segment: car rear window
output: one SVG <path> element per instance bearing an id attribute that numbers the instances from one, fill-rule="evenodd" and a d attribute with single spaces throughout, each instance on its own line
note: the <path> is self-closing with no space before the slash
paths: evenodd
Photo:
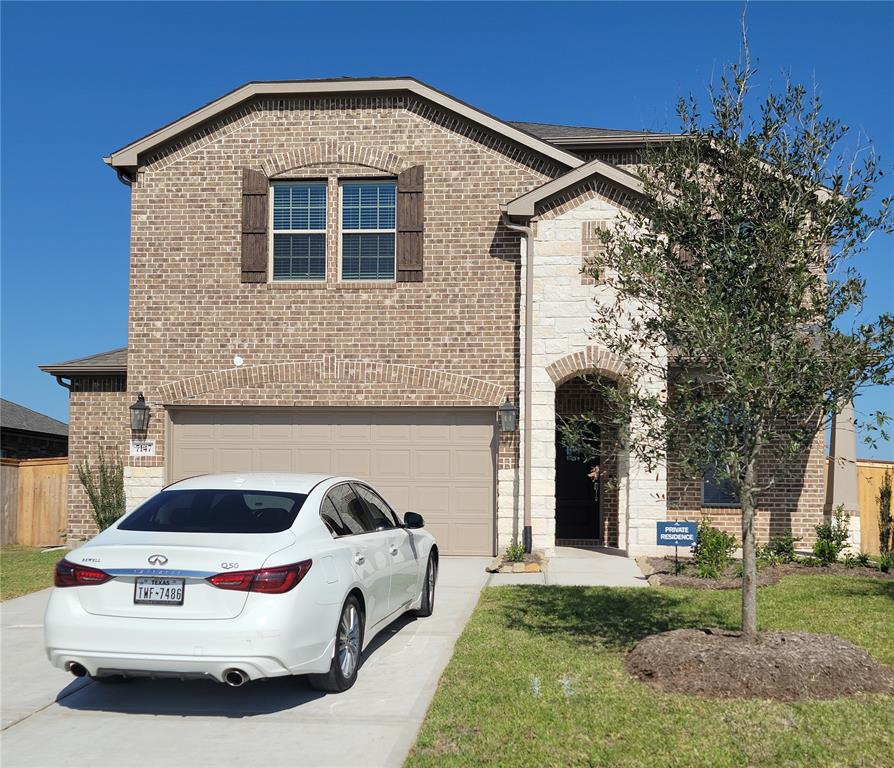
<path id="1" fill-rule="evenodd" d="M 119 529 L 136 531 L 258 534 L 279 532 L 288 529 L 293 523 L 306 498 L 304 494 L 259 491 L 211 490 L 166 490 L 151 498 L 117 525 Z"/>

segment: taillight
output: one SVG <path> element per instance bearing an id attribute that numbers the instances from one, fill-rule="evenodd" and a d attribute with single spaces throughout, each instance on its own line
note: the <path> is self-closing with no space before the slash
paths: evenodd
<path id="1" fill-rule="evenodd" d="M 279 594 L 287 592 L 296 586 L 304 577 L 311 568 L 312 560 L 306 560 L 301 562 L 277 567 L 246 571 L 225 572 L 217 574 L 206 579 L 209 583 L 218 588 L 239 591 Z"/>
<path id="2" fill-rule="evenodd" d="M 101 584 L 113 578 L 110 574 L 98 569 L 81 565 L 62 559 L 56 565 L 54 580 L 55 586 L 60 587 L 84 586 Z"/>

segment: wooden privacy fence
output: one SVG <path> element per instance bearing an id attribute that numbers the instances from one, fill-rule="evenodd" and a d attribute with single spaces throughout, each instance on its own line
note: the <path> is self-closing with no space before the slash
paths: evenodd
<path id="1" fill-rule="evenodd" d="M 3 544 L 18 544 L 28 546 L 50 546 L 63 544 L 68 521 L 67 507 L 68 485 L 68 457 L 47 459 L 0 459 L 0 498 L 2 505 L 0 512 L 0 528 Z"/>
<path id="2" fill-rule="evenodd" d="M 879 489 L 885 472 L 890 471 L 894 477 L 894 462 L 888 461 L 874 461 L 857 459 L 857 477 L 858 499 L 860 512 L 861 546 L 862 551 L 875 555 L 879 555 L 879 506 L 878 499 Z"/>

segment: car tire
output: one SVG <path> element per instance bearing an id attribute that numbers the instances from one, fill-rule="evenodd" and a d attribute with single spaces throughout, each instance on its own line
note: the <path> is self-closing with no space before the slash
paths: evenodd
<path id="1" fill-rule="evenodd" d="M 413 614 L 418 617 L 428 617 L 432 615 L 434 606 L 436 584 L 437 580 L 438 564 L 436 559 L 431 555 L 429 555 L 426 571 L 420 608 L 413 611 Z"/>
<path id="2" fill-rule="evenodd" d="M 349 595 L 341 610 L 335 636 L 335 647 L 329 671 L 325 674 L 309 675 L 308 680 L 313 687 L 319 690 L 329 692 L 341 692 L 350 689 L 356 680 L 362 654 L 364 629 L 364 617 L 360 603 L 355 595 Z"/>

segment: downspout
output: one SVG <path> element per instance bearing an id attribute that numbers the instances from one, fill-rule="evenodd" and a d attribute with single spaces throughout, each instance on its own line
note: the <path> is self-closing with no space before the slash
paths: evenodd
<path id="1" fill-rule="evenodd" d="M 523 418 L 524 439 L 523 444 L 523 506 L 524 524 L 522 538 L 525 552 L 532 552 L 531 496 L 532 390 L 533 367 L 532 363 L 533 335 L 532 331 L 533 321 L 533 233 L 531 226 L 515 224 L 511 222 L 505 210 L 501 210 L 502 221 L 509 230 L 524 235 L 525 277 L 524 359 L 523 385 L 524 389 Z"/>

